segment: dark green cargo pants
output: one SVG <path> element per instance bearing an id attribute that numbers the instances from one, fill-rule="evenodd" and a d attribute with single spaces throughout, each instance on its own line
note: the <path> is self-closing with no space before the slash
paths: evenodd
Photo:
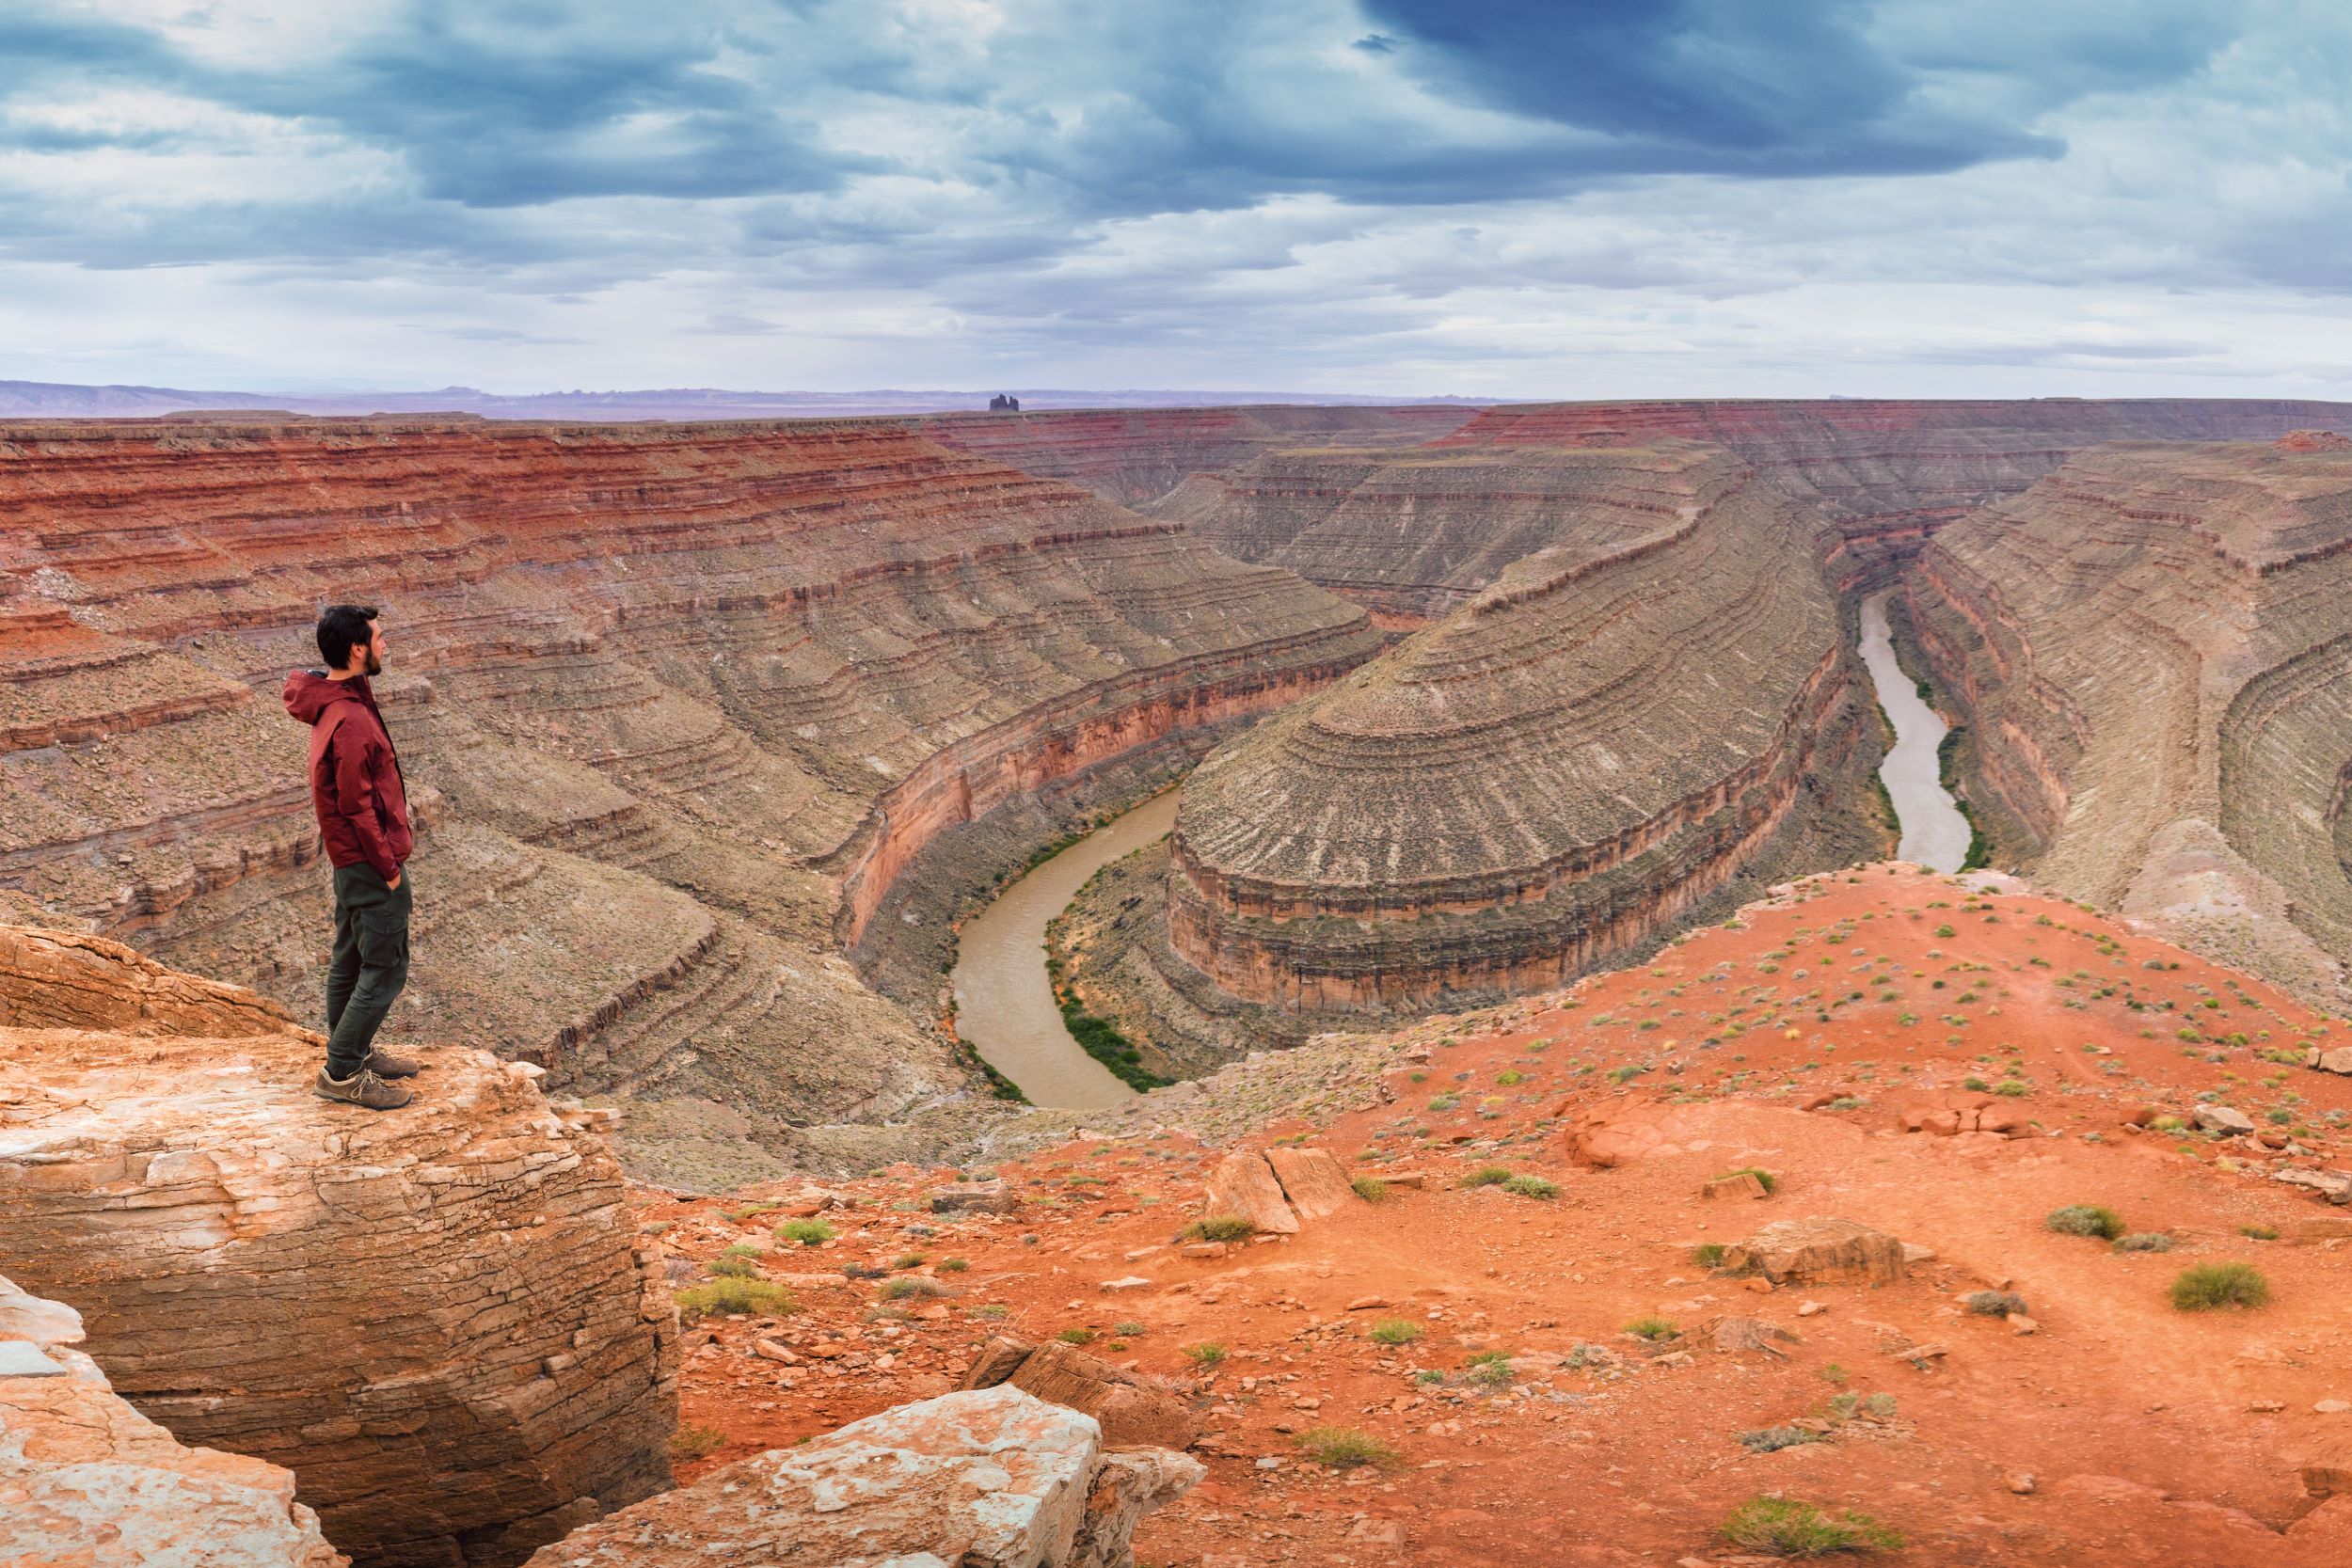
<path id="1" fill-rule="evenodd" d="M 408 930 L 414 876 L 404 868 L 400 886 L 393 890 L 373 867 L 364 863 L 334 869 L 334 944 L 326 986 L 327 1072 L 336 1079 L 347 1078 L 366 1062 L 377 1032 L 406 980 L 409 950 Z"/>

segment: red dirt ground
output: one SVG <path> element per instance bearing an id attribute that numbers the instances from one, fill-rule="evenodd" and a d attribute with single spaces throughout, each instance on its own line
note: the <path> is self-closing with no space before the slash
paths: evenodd
<path id="1" fill-rule="evenodd" d="M 644 1217 L 685 1279 L 729 1243 L 750 1243 L 799 1306 L 782 1317 L 706 1319 L 689 1335 L 684 1418 L 724 1443 L 680 1478 L 952 1386 L 987 1334 L 1091 1332 L 1093 1352 L 1167 1380 L 1195 1399 L 1210 1480 L 1137 1531 L 1139 1563 L 1213 1568 L 1265 1563 L 1517 1565 L 1753 1562 L 1717 1534 L 1732 1509 L 1764 1492 L 1872 1515 L 1907 1538 L 1890 1563 L 2343 1565 L 2352 1560 L 2352 1500 L 2313 1511 L 2299 1467 L 2330 1452 L 2352 1465 L 2352 1415 L 2313 1409 L 2352 1390 L 2352 1215 L 2267 1177 L 2275 1163 L 2346 1164 L 2352 1080 L 2257 1055 L 2352 1042 L 2352 1028 L 2110 919 L 2009 881 L 1879 866 L 1818 879 L 1633 968 L 1486 1015 L 1440 1019 L 1365 1050 L 1414 1053 L 1382 1080 L 1391 1098 L 1318 1127 L 1274 1125 L 1263 1139 L 1306 1134 L 1369 1175 L 1422 1171 L 1428 1185 L 1203 1259 L 1168 1244 L 1197 1210 L 1201 1176 L 1219 1155 L 1183 1134 L 1083 1142 L 998 1170 L 1025 1198 L 1015 1216 L 931 1216 L 920 1197 L 957 1173 L 902 1168 L 838 1187 L 837 1238 L 813 1248 L 777 1243 L 771 1229 L 790 1209 L 726 1218 L 758 1198 L 808 1209 L 793 1181 L 715 1200 L 643 1193 Z M 1696 1265 L 1694 1244 L 1737 1240 L 1769 1220 L 1820 1214 L 1855 1220 L 1934 1251 L 1897 1285 L 1756 1289 Z M 2166 1297 L 2181 1268 L 2216 1259 L 2254 1262 L 2273 1291 L 2260 1310 L 2183 1314 Z M 1660 1120 L 1669 1149 L 1606 1171 L 1572 1160 L 1565 1129 L 1597 1115 Z M 2149 1104 L 2187 1117 L 2208 1093 L 2302 1152 L 2120 1125 Z M 2134 1231 L 2169 1233 L 2170 1251 L 2128 1254 L 2043 1227 L 2049 1211 L 2074 1202 L 2111 1206 Z M 1902 1112 L 1952 1101 L 2024 1111 L 2039 1135 L 1904 1133 Z M 1318 1423 L 1361 1428 L 1397 1450 L 1389 1465 L 1332 1472 L 1303 1458 L 1295 1434 Z M 1715 1314 L 1760 1317 L 1799 1335 L 1785 1357 L 1717 1352 L 1698 1325 Z M 872 1320 L 880 1282 L 844 1278 L 842 1264 L 894 1265 L 953 1292 L 908 1297 L 906 1321 Z M 2037 1332 L 1963 1311 L 1960 1296 L 1999 1283 L 2026 1297 Z M 1704 1180 L 1752 1165 L 1778 1178 L 1768 1200 L 1700 1198 Z M 1550 1179 L 1551 1199 L 1458 1183 L 1486 1163 Z M 1826 1440 L 1753 1454 L 1739 1433 L 1811 1418 Z M 1468 1358 L 1491 1348 L 1516 1355 L 1506 1389 L 1467 1381 Z M 1655 1313 L 1685 1332 L 1655 1349 L 1621 1327 Z M 1891 1415 L 1839 1419 L 1838 1395 L 1892 1396 Z M 1368 1334 L 1384 1318 L 1420 1325 L 1418 1341 L 1385 1349 Z M 1184 1351 L 1207 1342 L 1227 1354 L 1205 1372 Z M 1946 1353 L 1915 1363 L 1888 1354 L 1924 1341 Z M 2023 1095 L 1961 1092 L 1971 1075 Z M 762 1338 L 798 1358 L 787 1364 L 752 1352 Z"/>

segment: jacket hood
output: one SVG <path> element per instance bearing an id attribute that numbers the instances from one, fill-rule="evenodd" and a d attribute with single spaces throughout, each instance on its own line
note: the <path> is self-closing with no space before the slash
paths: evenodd
<path id="1" fill-rule="evenodd" d="M 330 705 L 341 701 L 364 702 L 366 698 L 364 677 L 339 682 L 329 679 L 322 670 L 295 671 L 288 676 L 282 693 L 284 705 L 291 717 L 304 724 L 314 725 Z"/>

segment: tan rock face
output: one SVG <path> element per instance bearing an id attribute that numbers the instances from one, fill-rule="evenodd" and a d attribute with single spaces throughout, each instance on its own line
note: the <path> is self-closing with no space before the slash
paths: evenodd
<path id="1" fill-rule="evenodd" d="M 1278 1146 L 1267 1148 L 1264 1158 L 1301 1221 L 1325 1218 L 1358 1201 L 1343 1164 L 1328 1151 L 1321 1148 Z"/>
<path id="2" fill-rule="evenodd" d="M 1724 1268 L 1756 1272 L 1773 1284 L 1889 1283 L 1901 1277 L 1906 1264 L 1902 1242 L 1848 1220 L 1818 1216 L 1774 1222 L 1724 1252 Z"/>
<path id="3" fill-rule="evenodd" d="M 212 1568 L 344 1568 L 348 1560 L 328 1544 L 311 1510 L 295 1499 L 295 1477 L 281 1466 L 205 1448 L 184 1447 L 114 1394 L 98 1365 L 75 1346 L 85 1335 L 72 1307 L 28 1295 L 0 1276 L 0 1561 L 33 1568 L 183 1563 Z"/>
<path id="4" fill-rule="evenodd" d="M 961 1568 L 1126 1568 L 1129 1534 L 1141 1515 L 1184 1493 L 1205 1473 L 1198 1461 L 1150 1448 L 1107 1456 L 1093 1418 L 1008 1386 L 955 1393 L 891 1409 L 792 1449 L 773 1450 L 719 1469 L 693 1485 L 646 1500 L 584 1528 L 532 1557 L 532 1568 L 665 1568 L 686 1561 L 722 1560 L 780 1568 L 881 1568 L 884 1564 L 955 1564 Z"/>
<path id="5" fill-rule="evenodd" d="M 0 927 L 0 969 L 19 978 L 15 1014 L 61 1022 L 90 995 L 96 1016 L 120 1021 L 132 997 L 176 997 L 168 1033 L 0 1026 L 0 1249 L 20 1282 L 82 1311 L 90 1353 L 121 1396 L 181 1438 L 287 1466 L 332 1541 L 364 1565 L 511 1564 L 572 1524 L 667 1483 L 666 1439 L 676 1418 L 675 1323 L 663 1289 L 634 1248 L 619 1170 L 601 1140 L 559 1116 L 520 1070 L 465 1049 L 427 1051 L 416 1105 L 384 1116 L 318 1101 L 308 1088 L 322 1053 L 315 1035 L 252 1031 L 270 1012 L 250 993 L 209 992 L 114 944 Z"/>
<path id="6" fill-rule="evenodd" d="M 1262 1233 L 1293 1234 L 1299 1229 L 1299 1220 L 1265 1157 L 1257 1150 L 1238 1150 L 1222 1159 L 1207 1179 L 1200 1212 L 1205 1219 L 1232 1215 L 1246 1218 Z"/>
<path id="7" fill-rule="evenodd" d="M 992 1338 L 961 1386 L 968 1390 L 1009 1385 L 1054 1403 L 1077 1410 L 1096 1418 L 1109 1446 L 1157 1445 L 1181 1449 L 1190 1445 L 1197 1425 L 1184 1404 L 1153 1380 L 1127 1372 L 1072 1345 L 1057 1342 L 1039 1347 L 1006 1337 Z"/>

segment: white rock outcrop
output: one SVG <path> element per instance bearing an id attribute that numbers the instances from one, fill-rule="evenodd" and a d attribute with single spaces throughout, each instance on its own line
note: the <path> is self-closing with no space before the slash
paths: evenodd
<path id="1" fill-rule="evenodd" d="M 1129 1568 L 1131 1534 L 1140 1517 L 1188 1491 L 1205 1473 L 1199 1462 L 1168 1449 L 1104 1449 L 1094 1418 L 1004 1386 L 951 1394 L 885 1411 L 795 1448 L 770 1451 L 722 1468 L 687 1487 L 645 1500 L 584 1528 L 531 1558 L 529 1568 L 670 1568 L 680 1562 L 753 1562 L 770 1568 Z"/>

